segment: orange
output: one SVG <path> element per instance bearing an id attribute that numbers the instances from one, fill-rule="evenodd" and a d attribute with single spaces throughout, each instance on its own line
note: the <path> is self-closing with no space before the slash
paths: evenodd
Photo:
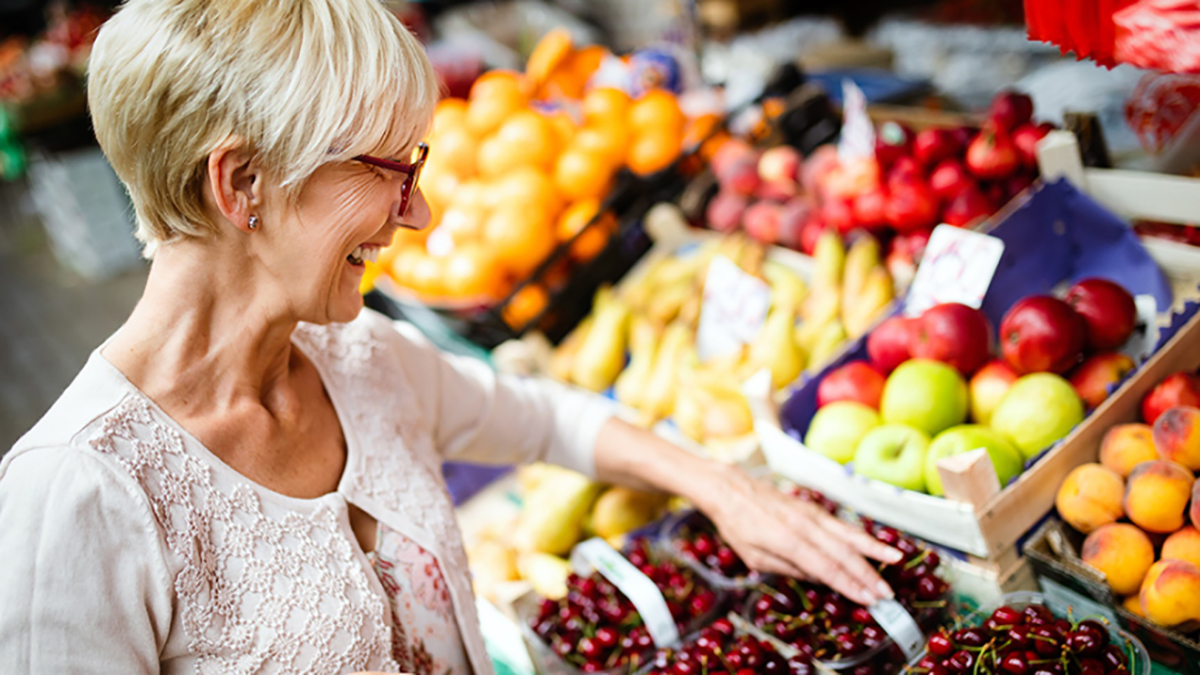
<path id="1" fill-rule="evenodd" d="M 522 330 L 536 317 L 544 310 L 548 303 L 549 297 L 546 288 L 535 282 L 528 284 L 522 288 L 511 298 L 502 311 L 502 317 L 509 326 L 516 330 Z"/>
<path id="2" fill-rule="evenodd" d="M 401 286 L 409 287 L 411 282 L 411 274 L 416 258 L 423 254 L 423 246 L 404 245 L 399 248 L 386 269 L 390 276 Z"/>
<path id="3" fill-rule="evenodd" d="M 483 212 L 458 206 L 452 206 L 446 210 L 437 229 L 444 231 L 450 235 L 451 239 L 456 245 L 469 241 L 477 239 L 482 236 L 485 217 Z"/>
<path id="4" fill-rule="evenodd" d="M 527 77 L 535 83 L 542 83 L 562 64 L 568 61 L 573 53 L 573 43 L 570 32 L 562 27 L 551 30 L 540 39 L 531 52 L 527 61 L 525 72 Z"/>
<path id="5" fill-rule="evenodd" d="M 431 131 L 431 135 L 438 135 L 452 129 L 465 125 L 466 114 L 468 107 L 467 100 L 456 98 L 448 98 L 440 101 L 435 108 Z"/>
<path id="6" fill-rule="evenodd" d="M 545 167 L 553 162 L 559 147 L 558 135 L 550 121 L 544 116 L 535 111 L 527 109 L 512 114 L 500 127 L 496 135 L 514 145 L 520 146 L 521 150 L 518 154 L 523 164 Z"/>
<path id="7" fill-rule="evenodd" d="M 700 144 L 704 141 L 712 136 L 717 130 L 721 120 L 720 116 L 712 113 L 706 113 L 686 123 L 683 136 L 683 143 L 684 147 L 692 147 Z"/>
<path id="8" fill-rule="evenodd" d="M 478 298 L 493 298 L 504 284 L 504 273 L 494 252 L 480 243 L 473 242 L 458 246 L 445 260 L 442 280 L 446 295 L 457 299 Z"/>
<path id="9" fill-rule="evenodd" d="M 612 167 L 607 158 L 593 151 L 589 151 L 578 148 L 568 148 L 559 157 L 555 165 L 554 180 L 561 194 L 567 198 L 574 200 L 589 197 L 601 197 L 607 192 L 613 171 Z"/>
<path id="10" fill-rule="evenodd" d="M 459 188 L 460 181 L 457 175 L 441 165 L 428 162 L 421 176 L 421 190 L 430 204 L 435 207 L 443 207 L 451 201 Z"/>
<path id="11" fill-rule="evenodd" d="M 460 181 L 457 191 L 453 197 L 451 206 L 479 212 L 483 212 L 488 209 L 487 198 L 488 187 L 476 177 Z"/>
<path id="12" fill-rule="evenodd" d="M 578 127 L 571 114 L 563 110 L 558 110 L 549 114 L 548 119 L 557 136 L 559 147 L 565 147 L 578 131 Z"/>
<path id="13" fill-rule="evenodd" d="M 556 235 L 560 241 L 567 241 L 579 234 L 571 246 L 570 255 L 575 261 L 585 262 L 592 259 L 606 247 L 612 235 L 616 230 L 616 223 L 611 214 L 605 213 L 592 226 L 588 226 L 599 211 L 600 206 L 599 199 L 587 198 L 578 201 L 569 206 L 560 218 L 556 227 Z"/>
<path id="14" fill-rule="evenodd" d="M 493 96 L 498 92 L 506 94 L 516 94 L 525 99 L 525 78 L 519 73 L 509 70 L 492 70 L 479 76 L 472 85 L 469 94 L 469 99 L 473 100 L 477 98 Z"/>
<path id="15" fill-rule="evenodd" d="M 533 167 L 523 166 L 514 169 L 498 179 L 492 184 L 489 196 L 490 206 L 494 208 L 509 206 L 520 206 L 533 209 L 539 209 L 547 219 L 552 219 L 561 211 L 562 201 L 552 179 L 548 174 Z"/>
<path id="16" fill-rule="evenodd" d="M 405 275 L 406 285 L 409 289 L 418 294 L 427 297 L 441 297 L 445 291 L 443 280 L 444 267 L 443 258 L 433 256 L 421 249 L 414 248 L 415 253 L 410 256 L 402 257 L 396 261 L 397 266 L 403 260 L 409 267 Z"/>
<path id="17" fill-rule="evenodd" d="M 498 258 L 508 271 L 518 278 L 526 278 L 553 250 L 556 244 L 550 222 L 538 211 L 518 206 L 505 205 L 492 212 L 484 225 L 484 242 L 494 250 Z"/>
<path id="18" fill-rule="evenodd" d="M 627 163 L 631 170 L 640 175 L 647 175 L 665 169 L 678 157 L 680 150 L 680 137 L 676 134 L 669 133 L 665 129 L 642 134 L 635 138 L 629 149 Z"/>
<path id="19" fill-rule="evenodd" d="M 582 108 L 585 118 L 590 121 L 597 119 L 614 119 L 624 120 L 627 116 L 632 102 L 629 96 L 622 90 L 612 87 L 600 87 L 588 92 L 582 100 Z"/>
<path id="20" fill-rule="evenodd" d="M 571 141 L 569 146 L 600 155 L 609 161 L 612 166 L 617 167 L 625 162 L 628 143 L 628 135 L 624 127 L 618 123 L 608 123 L 602 122 L 596 125 L 589 125 L 579 131 Z"/>
<path id="21" fill-rule="evenodd" d="M 675 96 L 663 90 L 656 89 L 648 92 L 634 102 L 629 111 L 629 125 L 636 135 L 640 135 L 652 129 L 668 129 L 678 136 L 682 131 L 686 120 L 680 109 Z"/>
<path id="22" fill-rule="evenodd" d="M 480 145 L 477 156 L 478 175 L 488 179 L 493 179 L 499 177 L 514 168 L 525 164 L 526 160 L 522 153 L 521 145 L 495 134 L 484 139 Z"/>
<path id="23" fill-rule="evenodd" d="M 491 133 L 495 130 L 513 113 L 525 107 L 526 103 L 525 97 L 516 91 L 501 88 L 497 88 L 484 95 L 471 98 L 466 115 L 466 123 L 469 130 L 478 137 L 482 137 Z"/>
<path id="24" fill-rule="evenodd" d="M 452 128 L 438 132 L 430 137 L 430 152 L 425 171 L 427 172 L 430 165 L 438 164 L 444 166 L 460 178 L 465 178 L 474 174 L 476 170 L 476 157 L 479 141 L 465 126 L 461 124 Z"/>

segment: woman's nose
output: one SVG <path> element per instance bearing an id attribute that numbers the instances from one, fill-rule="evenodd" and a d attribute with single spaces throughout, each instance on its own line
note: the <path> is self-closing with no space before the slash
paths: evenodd
<path id="1" fill-rule="evenodd" d="M 422 190 L 418 187 L 410 197 L 406 213 L 399 215 L 399 203 L 398 201 L 393 213 L 395 224 L 401 227 L 412 230 L 423 230 L 431 224 L 431 210 Z"/>

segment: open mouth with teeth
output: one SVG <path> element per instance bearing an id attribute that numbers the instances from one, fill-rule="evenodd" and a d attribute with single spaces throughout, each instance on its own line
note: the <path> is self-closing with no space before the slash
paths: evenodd
<path id="1" fill-rule="evenodd" d="M 350 254 L 345 258 L 352 266 L 362 266 L 365 261 L 377 262 L 381 249 L 379 246 L 368 246 L 360 245 Z"/>

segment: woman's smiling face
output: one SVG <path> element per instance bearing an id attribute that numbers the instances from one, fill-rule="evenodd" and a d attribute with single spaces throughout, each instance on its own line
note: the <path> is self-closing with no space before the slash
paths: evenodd
<path id="1" fill-rule="evenodd" d="M 267 204 L 283 204 L 279 207 L 264 209 L 261 234 L 270 237 L 272 244 L 264 262 L 288 290 L 288 300 L 294 313 L 302 320 L 315 323 L 352 321 L 362 309 L 363 303 L 359 288 L 364 271 L 364 260 L 375 260 L 382 248 L 389 245 L 397 228 L 422 229 L 430 224 L 430 210 L 419 188 L 413 190 L 404 213 L 400 211 L 406 174 L 350 160 L 323 165 L 309 178 L 293 202 L 284 201 L 282 196 L 265 195 Z"/>

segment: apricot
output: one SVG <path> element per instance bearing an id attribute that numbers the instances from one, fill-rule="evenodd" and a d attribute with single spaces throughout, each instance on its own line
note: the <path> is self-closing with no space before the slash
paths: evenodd
<path id="1" fill-rule="evenodd" d="M 1161 559 L 1166 560 L 1171 559 L 1188 561 L 1200 568 L 1200 530 L 1193 526 L 1185 526 L 1168 537 L 1162 546 Z"/>
<path id="2" fill-rule="evenodd" d="M 1107 431 L 1102 441 L 1100 451 L 1100 463 L 1126 478 L 1139 463 L 1159 459 L 1153 437 L 1153 430 L 1149 425 L 1137 423 L 1116 425 Z"/>
<path id="3" fill-rule="evenodd" d="M 1138 594 L 1134 594 L 1124 598 L 1122 602 L 1123 608 L 1136 616 L 1144 618 L 1144 613 L 1141 606 L 1140 598 Z"/>
<path id="4" fill-rule="evenodd" d="M 1068 474 L 1059 489 L 1056 499 L 1056 506 L 1061 517 L 1079 531 L 1089 533 L 1104 525 L 1113 523 L 1123 516 L 1122 498 L 1125 488 L 1121 475 L 1095 462 L 1078 466 Z"/>
<path id="5" fill-rule="evenodd" d="M 1179 529 L 1185 524 L 1185 511 L 1191 496 L 1194 481 L 1192 473 L 1180 465 L 1170 461 L 1160 459 L 1138 465 L 1128 477 L 1123 504 L 1124 510 L 1132 522 L 1148 532 L 1169 533 Z"/>
<path id="6" fill-rule="evenodd" d="M 1153 564 L 1148 571 L 1140 592 L 1140 601 L 1144 614 L 1148 620 L 1163 626 L 1172 626 L 1194 620 L 1200 620 L 1200 568 L 1190 562 L 1179 560 L 1163 560 Z"/>
<path id="7" fill-rule="evenodd" d="M 1200 409 L 1189 406 L 1176 406 L 1162 413 L 1154 423 L 1153 432 L 1154 442 L 1160 458 L 1174 462 L 1192 471 L 1200 471 Z"/>
<path id="8" fill-rule="evenodd" d="M 1081 556 L 1084 562 L 1102 572 L 1113 591 L 1122 595 L 1135 594 L 1141 586 L 1146 573 L 1155 560 L 1154 547 L 1147 535 L 1135 526 L 1123 523 L 1112 523 L 1098 528 L 1088 535 L 1083 545 Z"/>

